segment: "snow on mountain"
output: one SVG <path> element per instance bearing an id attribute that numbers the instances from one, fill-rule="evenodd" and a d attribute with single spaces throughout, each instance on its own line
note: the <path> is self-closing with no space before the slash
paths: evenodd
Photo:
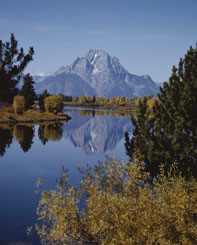
<path id="1" fill-rule="evenodd" d="M 47 77 L 42 81 L 35 85 L 37 93 L 41 93 L 46 89 L 51 93 L 62 93 L 68 95 L 76 96 L 83 95 L 93 95 L 107 97 L 119 96 L 134 97 L 142 96 L 152 94 L 156 96 L 158 91 L 158 87 L 156 83 L 152 81 L 151 77 L 148 75 L 136 76 L 138 75 L 131 74 L 127 71 L 124 68 L 120 63 L 118 57 L 111 57 L 107 52 L 100 50 L 90 50 L 84 57 L 78 58 L 70 65 L 61 67 L 52 75 Z"/>

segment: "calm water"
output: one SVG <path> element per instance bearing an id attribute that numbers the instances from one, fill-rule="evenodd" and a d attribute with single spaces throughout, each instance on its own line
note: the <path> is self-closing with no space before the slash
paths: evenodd
<path id="1" fill-rule="evenodd" d="M 110 156 L 115 155 L 120 159 L 127 159 L 124 146 L 124 131 L 132 132 L 131 117 L 112 112 L 82 109 L 76 108 L 75 109 L 67 108 L 64 110 L 73 118 L 68 122 L 64 123 L 36 125 L 32 126 L 28 125 L 17 125 L 10 127 L 6 125 L 0 125 L 0 222 L 0 245 L 11 244 L 9 245 L 40 244 L 34 231 L 30 236 L 25 235 L 27 226 L 33 226 L 36 221 L 36 209 L 40 196 L 35 193 L 36 188 L 35 183 L 39 176 L 42 180 L 44 189 L 48 189 L 55 188 L 56 179 L 60 176 L 62 167 L 69 170 L 69 178 L 71 183 L 75 185 L 81 179 L 76 166 L 80 165 L 85 168 L 87 164 L 94 166 L 99 161 L 104 160 L 106 155 Z"/>

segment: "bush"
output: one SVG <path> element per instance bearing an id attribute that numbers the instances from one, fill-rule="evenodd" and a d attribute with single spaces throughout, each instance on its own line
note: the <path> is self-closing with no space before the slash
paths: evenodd
<path id="1" fill-rule="evenodd" d="M 79 105 L 86 104 L 87 101 L 86 96 L 80 96 L 78 100 L 78 103 L 81 104 Z"/>
<path id="2" fill-rule="evenodd" d="M 95 102 L 98 104 L 103 105 L 104 105 L 109 103 L 109 99 L 107 98 L 101 97 L 97 97 Z"/>
<path id="3" fill-rule="evenodd" d="M 57 114 L 57 113 L 62 111 L 64 104 L 63 106 L 63 101 L 62 96 L 58 95 L 52 95 L 50 96 L 45 98 L 44 101 L 44 105 L 47 112 L 51 112 Z"/>
<path id="4" fill-rule="evenodd" d="M 13 105 L 15 113 L 20 114 L 22 114 L 25 110 L 25 100 L 24 96 L 22 96 L 18 95 L 14 97 L 14 100 Z"/>
<path id="5" fill-rule="evenodd" d="M 107 159 L 105 163 L 101 163 L 94 169 L 89 168 L 80 172 L 84 173 L 84 178 L 80 183 L 82 189 L 77 189 L 69 185 L 67 176 L 64 171 L 56 189 L 57 190 L 43 191 L 37 212 L 41 223 L 36 226 L 39 235 L 43 244 L 148 244 L 197 244 L 197 236 L 196 232 L 197 226 L 197 180 L 191 179 L 186 181 L 176 170 L 176 164 L 168 173 L 167 178 L 164 174 L 164 169 L 160 168 L 160 173 L 151 186 L 146 180 L 150 177 L 144 170 L 143 165 L 135 162 L 129 165 L 125 162 L 114 158 Z M 85 204 L 84 208 L 81 210 L 80 206 L 82 202 Z M 86 196 L 86 202 L 84 202 L 84 196 Z"/>
<path id="6" fill-rule="evenodd" d="M 72 99 L 72 102 L 77 102 L 78 100 L 78 99 L 75 95 Z"/>

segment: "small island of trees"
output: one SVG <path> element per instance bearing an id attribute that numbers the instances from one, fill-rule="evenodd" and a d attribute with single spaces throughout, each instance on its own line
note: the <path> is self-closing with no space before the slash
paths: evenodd
<path id="1" fill-rule="evenodd" d="M 63 105 L 63 100 L 61 96 L 55 95 L 51 96 L 45 92 L 39 96 L 39 100 L 40 110 L 36 110 L 35 100 L 38 99 L 34 89 L 34 84 L 33 77 L 29 73 L 23 76 L 23 72 L 30 61 L 33 60 L 34 51 L 33 46 L 29 48 L 28 54 L 25 54 L 23 48 L 18 49 L 18 43 L 13 33 L 12 32 L 9 42 L 4 43 L 0 39 L 0 102 L 4 108 L 0 110 L 0 122 L 3 123 L 31 122 L 53 121 L 64 120 L 68 120 L 71 118 L 69 116 L 62 113 Z M 22 77 L 24 82 L 22 88 L 18 90 L 17 85 Z"/>

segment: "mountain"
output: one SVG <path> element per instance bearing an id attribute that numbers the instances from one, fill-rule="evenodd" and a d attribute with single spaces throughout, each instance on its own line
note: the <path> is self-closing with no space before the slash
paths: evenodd
<path id="1" fill-rule="evenodd" d="M 107 52 L 99 50 L 90 50 L 85 56 L 80 58 L 78 57 L 72 64 L 65 67 L 63 66 L 58 69 L 54 74 L 45 78 L 40 82 L 36 84 L 35 88 L 37 93 L 42 93 L 46 88 L 49 93 L 56 94 L 60 93 L 68 95 L 76 96 L 83 95 L 93 95 L 105 97 L 121 96 L 130 97 L 135 97 L 147 95 L 152 94 L 156 97 L 158 90 L 158 85 L 153 81 L 149 75 L 138 76 L 130 73 L 124 69 L 124 68 L 120 63 L 118 57 L 111 57 Z"/>
<path id="2" fill-rule="evenodd" d="M 77 96 L 84 95 L 88 95 L 92 96 L 95 94 L 94 89 L 89 86 L 80 76 L 71 73 L 67 73 L 69 74 L 63 72 L 63 73 L 58 74 L 58 73 L 52 76 L 49 76 L 41 82 L 35 84 L 36 91 L 38 94 L 43 92 L 45 89 L 51 94 L 58 94 L 60 93 L 68 95 Z"/>
<path id="3" fill-rule="evenodd" d="M 35 83 L 39 83 L 46 79 L 48 76 L 40 76 L 36 75 L 34 76 L 33 77 L 33 78 L 35 82 Z"/>

